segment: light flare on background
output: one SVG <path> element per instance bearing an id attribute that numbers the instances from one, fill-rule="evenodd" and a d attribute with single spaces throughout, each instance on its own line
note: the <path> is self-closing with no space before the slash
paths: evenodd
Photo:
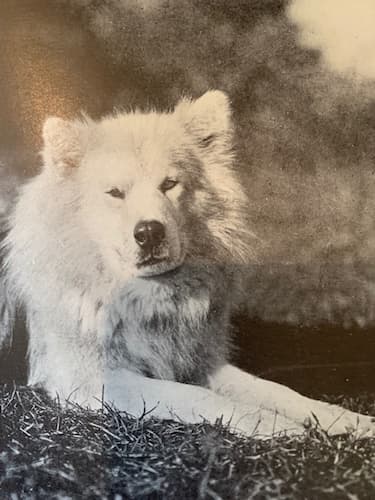
<path id="1" fill-rule="evenodd" d="M 303 46 L 321 51 L 324 60 L 329 69 L 359 78 L 375 79 L 375 0 L 293 0 L 288 9 L 289 19 L 300 28 L 300 41 Z"/>

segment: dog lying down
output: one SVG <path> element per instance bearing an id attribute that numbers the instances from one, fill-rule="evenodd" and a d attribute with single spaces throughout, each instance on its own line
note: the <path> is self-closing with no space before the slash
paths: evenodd
<path id="1" fill-rule="evenodd" d="M 153 408 L 149 415 L 164 419 L 176 418 L 190 423 L 206 420 L 213 423 L 219 418 L 242 434 L 265 438 L 277 433 L 300 434 L 317 420 L 322 428 L 333 435 L 355 430 L 358 436 L 372 436 L 375 428 L 372 418 L 305 397 L 283 386 L 255 377 L 230 365 L 230 314 L 246 295 L 241 286 L 243 276 L 254 258 L 252 234 L 247 221 L 247 200 L 236 173 L 232 151 L 232 127 L 228 97 L 220 91 L 210 91 L 196 100 L 182 99 L 171 113 L 119 113 L 96 122 L 89 119 L 69 121 L 49 117 L 44 125 L 44 165 L 41 172 L 24 186 L 9 221 L 9 232 L 4 242 L 7 307 L 2 308 L 2 339 L 11 334 L 13 309 L 21 305 L 26 312 L 29 335 L 29 384 L 43 387 L 53 397 L 72 400 L 84 406 L 99 407 L 104 388 L 104 401 L 135 416 Z"/>

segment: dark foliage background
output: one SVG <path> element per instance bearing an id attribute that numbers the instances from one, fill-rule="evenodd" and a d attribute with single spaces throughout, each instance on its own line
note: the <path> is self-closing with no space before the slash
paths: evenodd
<path id="1" fill-rule="evenodd" d="M 298 42 L 299 31 L 285 13 L 288 2 L 279 0 L 227 2 L 220 0 L 214 2 L 145 0 L 62 0 L 55 2 L 36 0 L 23 2 L 4 0 L 1 5 L 1 40 L 2 44 L 0 89 L 3 96 L 1 110 L 1 152 L 4 159 L 18 152 L 18 171 L 26 173 L 27 167 L 21 164 L 22 156 L 35 154 L 40 148 L 40 130 L 43 121 L 48 114 L 74 116 L 82 109 L 95 116 L 110 112 L 114 106 L 137 107 L 149 106 L 164 107 L 173 104 L 184 92 L 197 97 L 209 88 L 218 88 L 228 92 L 233 102 L 241 152 L 240 156 L 247 172 L 286 168 L 290 171 L 303 169 L 312 173 L 323 164 L 343 168 L 372 161 L 374 157 L 374 145 L 371 139 L 374 127 L 374 83 L 370 80 L 355 80 L 331 71 L 321 63 L 321 52 L 302 48 Z"/>

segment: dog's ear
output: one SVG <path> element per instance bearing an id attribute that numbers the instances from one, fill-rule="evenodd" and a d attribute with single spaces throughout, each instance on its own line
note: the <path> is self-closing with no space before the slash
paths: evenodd
<path id="1" fill-rule="evenodd" d="M 63 173 L 69 172 L 73 169 L 78 167 L 83 156 L 86 146 L 87 131 L 88 125 L 82 121 L 69 121 L 56 117 L 50 117 L 46 119 L 43 128 L 43 138 L 44 142 L 43 153 L 44 163 L 47 168 L 54 168 Z"/>
<path id="2" fill-rule="evenodd" d="M 231 117 L 231 109 L 228 96 L 223 91 L 214 90 L 207 92 L 199 98 L 195 100 L 182 99 L 177 105 L 175 109 L 175 113 L 178 118 L 183 124 L 186 130 L 196 138 L 202 148 L 217 144 L 226 145 L 232 137 L 233 128 Z"/>

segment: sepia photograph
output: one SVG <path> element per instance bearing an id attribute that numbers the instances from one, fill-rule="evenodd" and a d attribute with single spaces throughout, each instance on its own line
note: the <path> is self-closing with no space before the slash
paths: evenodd
<path id="1" fill-rule="evenodd" d="M 0 499 L 217 500 L 373 500 L 375 493 L 375 0 L 23 0 L 0 1 Z"/>

